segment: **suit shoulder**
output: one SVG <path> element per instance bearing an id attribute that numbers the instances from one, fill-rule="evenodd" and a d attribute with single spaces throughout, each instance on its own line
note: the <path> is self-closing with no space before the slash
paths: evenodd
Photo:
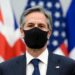
<path id="1" fill-rule="evenodd" d="M 60 61 L 65 64 L 75 64 L 75 60 L 72 59 L 68 57 L 56 54 L 52 54 L 54 59 L 54 60 L 58 61 L 56 60 Z"/>
<path id="2" fill-rule="evenodd" d="M 17 64 L 18 62 L 23 60 L 24 57 L 25 59 L 25 55 L 21 55 L 23 56 L 19 56 L 11 59 L 4 62 L 0 63 L 0 67 L 9 67 L 7 66 L 11 67 L 9 66 L 14 66 L 16 62 Z"/>

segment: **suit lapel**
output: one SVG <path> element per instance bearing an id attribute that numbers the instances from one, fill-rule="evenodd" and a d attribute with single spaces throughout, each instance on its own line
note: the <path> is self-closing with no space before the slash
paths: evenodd
<path id="1" fill-rule="evenodd" d="M 60 63 L 59 65 L 60 61 L 60 60 L 57 59 L 55 55 L 49 52 L 48 63 L 47 71 L 46 75 L 61 75 L 60 72 Z"/>
<path id="2" fill-rule="evenodd" d="M 50 51 L 49 53 L 48 60 L 48 64 L 47 71 L 46 75 L 61 75 L 60 72 L 60 61 L 56 56 L 56 55 L 51 53 Z M 26 75 L 26 55 L 23 55 L 20 60 L 16 61 L 16 67 L 14 71 L 16 72 L 14 72 L 15 74 L 13 75 Z M 17 69 L 17 70 L 16 71 L 16 69 Z"/>

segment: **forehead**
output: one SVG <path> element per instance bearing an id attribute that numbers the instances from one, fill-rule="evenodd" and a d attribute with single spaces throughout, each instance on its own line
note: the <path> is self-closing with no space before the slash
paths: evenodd
<path id="1" fill-rule="evenodd" d="M 46 21 L 47 19 L 45 15 L 43 14 L 45 13 L 39 12 L 31 12 L 33 13 L 29 13 L 25 18 L 26 21 L 33 20 L 41 20 L 39 21 L 43 20 L 41 21 Z"/>

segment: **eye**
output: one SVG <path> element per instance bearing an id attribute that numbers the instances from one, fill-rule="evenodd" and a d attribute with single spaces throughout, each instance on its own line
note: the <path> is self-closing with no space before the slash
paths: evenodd
<path id="1" fill-rule="evenodd" d="M 41 28 L 45 28 L 45 25 L 43 24 L 39 24 L 40 29 Z"/>
<path id="2" fill-rule="evenodd" d="M 27 23 L 27 27 L 34 27 L 34 24 L 33 23 L 29 23 L 28 25 Z"/>

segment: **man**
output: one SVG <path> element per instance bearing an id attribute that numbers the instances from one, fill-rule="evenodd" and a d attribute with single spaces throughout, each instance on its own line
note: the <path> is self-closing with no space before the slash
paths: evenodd
<path id="1" fill-rule="evenodd" d="M 48 40 L 51 35 L 52 31 L 52 19 L 48 12 L 44 9 L 38 6 L 34 7 L 33 7 L 26 10 L 24 12 L 22 15 L 21 19 L 20 26 L 21 33 L 24 39 L 24 41 L 26 45 L 26 51 L 25 55 L 20 56 L 5 62 L 1 64 L 0 65 L 0 75 L 75 75 L 75 61 L 72 60 L 68 58 L 54 54 L 48 51 L 47 48 Z"/>

